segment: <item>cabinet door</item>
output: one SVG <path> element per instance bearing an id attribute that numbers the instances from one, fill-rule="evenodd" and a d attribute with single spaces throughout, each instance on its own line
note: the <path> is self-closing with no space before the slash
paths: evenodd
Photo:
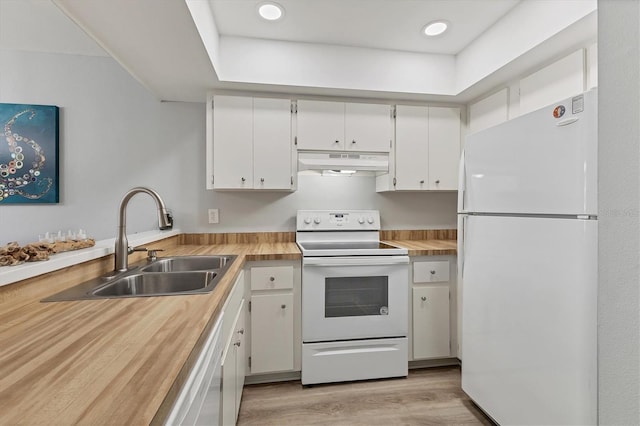
<path id="1" fill-rule="evenodd" d="M 292 185 L 292 164 L 291 157 L 292 153 L 291 138 L 291 101 L 287 99 L 274 99 L 254 98 L 253 103 L 253 157 L 254 161 L 253 178 L 253 188 L 258 189 L 290 189 Z"/>
<path id="2" fill-rule="evenodd" d="M 313 101 L 305 100 L 298 100 L 297 105 L 297 146 L 299 150 L 309 149 L 310 150 L 344 150 L 344 122 L 345 104 L 340 102 Z"/>
<path id="3" fill-rule="evenodd" d="M 429 111 L 428 107 L 397 105 L 396 110 L 396 145 L 395 150 L 396 190 L 419 190 L 428 188 L 428 175 L 429 153 L 428 145 L 429 129 Z"/>
<path id="4" fill-rule="evenodd" d="M 236 346 L 233 344 L 238 340 L 231 336 L 229 343 L 224 352 L 222 362 L 222 390 L 221 394 L 222 400 L 222 425 L 234 425 L 236 418 L 236 399 L 237 389 L 236 385 L 237 371 L 237 367 Z"/>
<path id="5" fill-rule="evenodd" d="M 413 288 L 413 353 L 414 359 L 437 358 L 450 356 L 450 347 L 449 286 L 438 286 L 436 287 L 429 287 Z"/>
<path id="6" fill-rule="evenodd" d="M 460 156 L 460 108 L 429 107 L 429 163 L 428 167 L 429 175 L 429 189 L 434 190 L 457 190 L 458 182 L 458 171 Z"/>
<path id="7" fill-rule="evenodd" d="M 213 146 L 214 188 L 221 189 L 251 188 L 253 184 L 253 160 L 252 156 L 253 134 L 252 126 L 253 116 L 253 99 L 248 97 L 215 96 L 213 114 Z"/>
<path id="8" fill-rule="evenodd" d="M 391 134 L 391 107 L 388 105 L 370 104 L 348 103 L 345 106 L 345 146 L 347 150 L 373 152 L 389 152 L 390 148 Z"/>
<path id="9" fill-rule="evenodd" d="M 245 301 L 243 300 L 238 314 L 238 318 L 235 333 L 235 337 L 237 344 L 235 347 L 236 355 L 235 393 L 235 399 L 236 403 L 235 408 L 235 420 L 238 417 L 242 394 L 246 373 L 246 367 L 247 363 L 246 352 L 245 325 Z"/>
<path id="10" fill-rule="evenodd" d="M 293 344 L 294 333 L 293 326 L 293 318 L 294 310 L 292 292 L 283 294 L 262 294 L 252 295 L 251 302 L 251 373 L 261 373 L 293 370 L 293 355 L 294 351 Z"/>

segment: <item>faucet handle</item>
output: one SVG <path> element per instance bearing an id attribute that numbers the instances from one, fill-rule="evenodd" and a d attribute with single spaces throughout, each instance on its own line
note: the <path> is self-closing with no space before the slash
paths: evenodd
<path id="1" fill-rule="evenodd" d="M 127 248 L 128 254 L 132 254 L 134 252 L 146 252 L 149 250 L 145 247 L 138 247 L 134 248 L 130 246 Z"/>

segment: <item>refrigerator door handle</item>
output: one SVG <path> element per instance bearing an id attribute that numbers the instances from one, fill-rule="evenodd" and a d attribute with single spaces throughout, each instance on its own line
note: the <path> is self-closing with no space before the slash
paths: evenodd
<path id="1" fill-rule="evenodd" d="M 464 196 L 466 183 L 465 158 L 465 151 L 463 150 L 461 154 L 459 165 L 458 186 L 458 212 L 465 212 L 464 200 Z"/>
<path id="2" fill-rule="evenodd" d="M 461 280 L 464 276 L 465 254 L 465 233 L 467 225 L 467 215 L 459 215 L 458 231 L 457 238 L 458 242 L 457 246 L 458 246 L 457 254 L 458 258 L 459 272 L 458 274 Z"/>

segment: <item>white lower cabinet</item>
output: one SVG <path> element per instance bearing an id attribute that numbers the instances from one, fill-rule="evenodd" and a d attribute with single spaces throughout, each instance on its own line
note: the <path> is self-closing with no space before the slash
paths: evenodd
<path id="1" fill-rule="evenodd" d="M 246 366 L 247 362 L 246 351 L 245 315 L 246 311 L 244 295 L 244 272 L 241 272 L 225 305 L 223 315 L 224 323 L 229 324 L 223 331 L 226 335 L 225 346 L 222 361 L 222 420 L 221 424 L 225 426 L 230 425 L 235 425 L 239 410 L 246 372 Z"/>
<path id="2" fill-rule="evenodd" d="M 458 333 L 456 261 L 454 256 L 424 256 L 412 258 L 412 283 L 410 296 L 411 304 L 410 320 L 411 328 L 410 360 L 425 360 L 455 357 L 457 353 Z"/>
<path id="3" fill-rule="evenodd" d="M 251 303 L 250 310 L 251 340 L 250 373 L 255 374 L 276 373 L 296 370 L 296 343 L 300 341 L 296 337 L 299 332 L 299 277 L 299 269 L 290 264 L 277 263 L 270 266 L 255 266 L 250 268 L 251 278 Z M 295 325 L 298 317 L 298 326 Z"/>
<path id="4" fill-rule="evenodd" d="M 448 286 L 413 288 L 413 359 L 441 358 L 450 356 L 450 327 L 449 290 Z"/>
<path id="5" fill-rule="evenodd" d="M 293 292 L 281 294 L 259 294 L 251 296 L 251 348 L 251 373 L 263 373 L 293 370 L 294 364 L 294 350 L 293 346 L 294 338 Z"/>

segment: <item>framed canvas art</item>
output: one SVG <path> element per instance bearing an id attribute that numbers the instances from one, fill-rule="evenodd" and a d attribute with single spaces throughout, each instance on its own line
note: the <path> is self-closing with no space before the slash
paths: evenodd
<path id="1" fill-rule="evenodd" d="M 52 106 L 0 103 L 0 126 L 2 126 L 2 138 L 0 142 L 0 204 L 47 204 L 59 202 L 59 107 Z"/>

